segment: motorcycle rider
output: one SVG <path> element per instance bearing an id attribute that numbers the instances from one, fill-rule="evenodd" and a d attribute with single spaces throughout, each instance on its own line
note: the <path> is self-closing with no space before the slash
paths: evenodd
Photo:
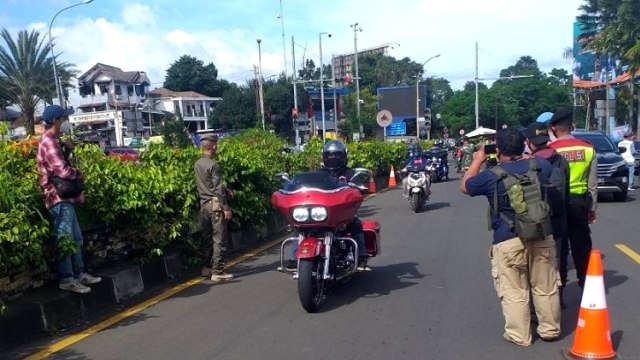
<path id="1" fill-rule="evenodd" d="M 409 152 L 409 156 L 407 160 L 406 166 L 401 171 L 401 173 L 406 174 L 408 168 L 411 167 L 418 170 L 423 171 L 427 164 L 429 159 L 425 156 L 420 145 L 419 144 L 415 144 L 410 147 Z M 408 190 L 408 177 L 404 176 L 402 180 L 403 188 L 403 195 L 406 199 L 409 197 Z M 417 159 L 421 160 L 421 164 L 419 165 L 415 163 Z M 429 190 L 429 185 L 427 185 Z"/>
<path id="2" fill-rule="evenodd" d="M 348 155 L 346 146 L 341 142 L 336 140 L 332 140 L 327 142 L 323 148 L 322 156 L 323 162 L 321 170 L 327 172 L 337 182 L 348 182 L 355 176 L 355 171 L 347 166 Z M 366 252 L 364 234 L 362 223 L 358 217 L 354 217 L 353 222 L 347 226 L 346 230 L 356 242 L 358 246 L 358 271 L 371 271 L 371 268 L 367 265 L 368 257 Z M 291 259 L 287 265 L 290 268 L 296 268 L 295 251 L 296 253 L 298 245 L 295 241 L 291 250 Z M 357 184 L 363 186 L 365 184 Z"/>

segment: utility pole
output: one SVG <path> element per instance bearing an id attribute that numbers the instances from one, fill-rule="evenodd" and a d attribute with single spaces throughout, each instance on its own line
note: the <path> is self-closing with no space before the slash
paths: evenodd
<path id="1" fill-rule="evenodd" d="M 266 128 L 265 125 L 263 92 L 263 79 L 262 75 L 261 58 L 261 39 L 257 39 L 258 46 L 259 50 L 259 78 L 258 80 L 259 90 L 260 112 L 263 130 L 267 129 Z"/>
<path id="2" fill-rule="evenodd" d="M 357 118 L 359 126 L 359 133 L 362 134 L 363 130 L 362 125 L 360 121 L 360 91 L 359 84 L 358 61 L 358 54 L 357 39 L 357 35 L 358 31 L 362 33 L 362 28 L 358 26 L 360 24 L 356 23 L 349 26 L 354 29 L 354 53 L 355 71 L 356 89 L 357 103 L 356 101 L 357 111 Z"/>
<path id="3" fill-rule="evenodd" d="M 475 129 L 479 128 L 479 100 L 478 83 L 479 79 L 478 62 L 478 44 L 476 41 L 475 46 L 475 77 L 474 81 L 475 85 Z"/>
<path id="4" fill-rule="evenodd" d="M 292 66 L 293 72 L 292 76 L 293 82 L 294 109 L 298 110 L 297 95 L 297 86 L 296 82 L 297 78 L 295 60 L 295 49 L 294 36 L 291 37 L 292 59 Z M 299 124 L 294 117 L 295 140 L 297 146 L 299 146 L 302 142 L 300 138 L 299 131 Z"/>
<path id="5" fill-rule="evenodd" d="M 282 0 L 280 0 L 280 13 L 279 17 L 281 21 L 282 35 L 283 54 L 284 62 L 284 72 L 286 76 L 287 70 L 287 61 L 286 54 L 285 37 L 284 28 L 283 17 L 282 4 Z"/>
<path id="6" fill-rule="evenodd" d="M 332 34 L 325 32 L 321 32 L 319 35 L 319 44 L 320 66 L 320 85 L 321 107 L 322 129 L 323 134 L 322 136 L 324 145 L 326 138 L 325 112 L 324 93 L 324 82 L 323 67 L 322 44 L 322 35 L 327 34 L 329 38 Z"/>
<path id="7" fill-rule="evenodd" d="M 332 69 L 332 75 L 333 97 L 333 113 L 334 129 L 337 137 L 338 133 L 338 119 L 339 117 L 337 111 L 336 87 L 335 70 L 335 58 L 333 54 L 332 56 L 332 61 L 331 65 Z"/>

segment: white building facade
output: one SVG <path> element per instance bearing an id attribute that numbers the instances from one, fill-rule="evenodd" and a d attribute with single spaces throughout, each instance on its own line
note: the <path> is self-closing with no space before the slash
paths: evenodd
<path id="1" fill-rule="evenodd" d="M 153 100 L 155 110 L 172 113 L 176 117 L 181 116 L 186 125 L 191 132 L 209 129 L 208 122 L 209 115 L 213 110 L 215 103 L 223 99 L 219 97 L 211 97 L 192 91 L 174 91 L 164 88 L 156 88 L 149 93 L 149 97 Z"/>

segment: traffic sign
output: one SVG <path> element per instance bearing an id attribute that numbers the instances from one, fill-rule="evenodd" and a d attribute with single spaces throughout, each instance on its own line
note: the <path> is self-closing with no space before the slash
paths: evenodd
<path id="1" fill-rule="evenodd" d="M 382 110 L 377 113 L 376 120 L 379 126 L 383 127 L 384 128 L 390 125 L 393 119 L 391 112 L 387 110 Z"/>
<path id="2" fill-rule="evenodd" d="M 466 133 L 465 132 L 464 129 L 460 129 L 459 131 L 459 135 L 462 136 Z"/>
<path id="3" fill-rule="evenodd" d="M 292 108 L 292 115 L 295 117 L 299 115 L 298 109 L 296 108 Z"/>

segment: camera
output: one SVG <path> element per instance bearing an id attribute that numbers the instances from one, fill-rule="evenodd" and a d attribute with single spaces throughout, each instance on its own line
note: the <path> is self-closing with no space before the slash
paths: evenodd
<path id="1" fill-rule="evenodd" d="M 484 150 L 485 154 L 496 154 L 496 145 L 494 144 L 487 144 L 484 146 Z"/>

